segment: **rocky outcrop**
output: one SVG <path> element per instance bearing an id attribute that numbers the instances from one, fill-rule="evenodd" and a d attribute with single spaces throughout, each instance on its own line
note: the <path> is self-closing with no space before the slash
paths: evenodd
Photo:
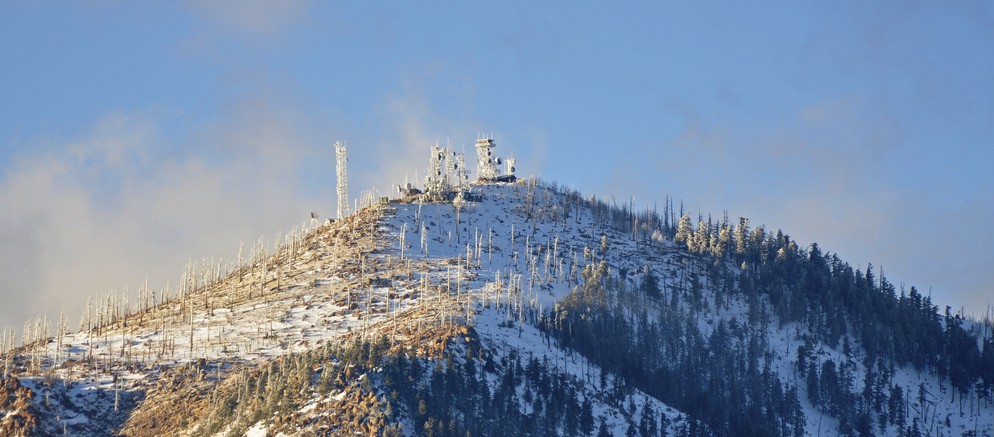
<path id="1" fill-rule="evenodd" d="M 17 378 L 0 378 L 0 415 L 4 416 L 0 422 L 0 435 L 7 436 L 32 436 L 45 435 L 39 432 L 39 420 L 37 408 L 32 401 L 34 394 L 30 389 L 22 385 Z"/>

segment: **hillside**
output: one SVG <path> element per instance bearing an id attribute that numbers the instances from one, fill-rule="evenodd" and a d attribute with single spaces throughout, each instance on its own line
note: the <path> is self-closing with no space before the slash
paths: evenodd
<path id="1" fill-rule="evenodd" d="M 634 205 L 615 206 L 552 183 L 529 180 L 457 184 L 466 193 L 451 201 L 454 191 L 427 201 L 413 194 L 384 204 L 367 198 L 359 211 L 346 218 L 277 238 L 278 246 L 268 250 L 263 239 L 238 263 L 192 262 L 179 289 L 155 291 L 143 287 L 137 300 L 111 295 L 96 301 L 75 333 L 65 320 L 30 322 L 20 334 L 4 333 L 0 435 L 252 435 L 967 435 L 994 435 L 994 344 L 989 322 L 970 321 L 939 308 L 915 289 L 899 290 L 871 267 L 857 270 L 815 245 L 803 248 L 782 233 L 749 226 L 748 221 L 693 219 L 666 204 L 664 211 L 636 211 Z"/>

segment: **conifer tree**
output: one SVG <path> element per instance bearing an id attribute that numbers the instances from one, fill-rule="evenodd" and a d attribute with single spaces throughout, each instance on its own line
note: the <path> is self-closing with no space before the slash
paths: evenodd
<path id="1" fill-rule="evenodd" d="M 709 226 L 702 220 L 700 220 L 696 231 L 693 236 L 693 246 L 690 251 L 698 254 L 702 254 L 708 251 L 710 240 L 710 231 Z"/>
<path id="2" fill-rule="evenodd" d="M 688 213 L 680 217 L 676 234 L 674 238 L 674 242 L 685 247 L 689 246 L 693 230 L 691 225 L 689 212 Z"/>
<path id="3" fill-rule="evenodd" d="M 807 374 L 807 386 L 808 398 L 811 403 L 816 406 L 821 403 L 821 390 L 819 382 L 819 375 L 818 375 L 816 363 L 810 362 Z"/>
<path id="4" fill-rule="evenodd" d="M 734 233 L 735 254 L 739 256 L 744 256 L 747 252 L 747 238 L 749 234 L 749 219 L 741 217 L 739 219 L 739 225 L 735 228 Z"/>
<path id="5" fill-rule="evenodd" d="M 717 246 L 712 254 L 716 258 L 723 258 L 727 255 L 731 241 L 731 233 L 727 224 L 723 224 L 718 234 L 717 241 Z"/>

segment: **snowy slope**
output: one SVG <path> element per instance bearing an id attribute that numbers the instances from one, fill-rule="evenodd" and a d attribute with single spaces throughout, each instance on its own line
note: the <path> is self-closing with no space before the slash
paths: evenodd
<path id="1" fill-rule="evenodd" d="M 453 329 L 469 325 L 488 359 L 498 363 L 520 358 L 545 362 L 549 372 L 567 380 L 580 399 L 590 401 L 595 421 L 613 435 L 623 435 L 647 410 L 667 418 L 667 436 L 688 432 L 692 418 L 634 386 L 619 397 L 605 393 L 600 366 L 544 335 L 539 320 L 581 284 L 583 267 L 604 261 L 615 279 L 635 289 L 648 266 L 670 293 L 683 289 L 694 258 L 671 241 L 634 237 L 611 228 L 603 214 L 580 202 L 580 198 L 534 181 L 472 185 L 468 202 L 457 210 L 452 202 L 406 202 L 370 205 L 349 218 L 297 235 L 267 256 L 217 270 L 217 280 L 205 280 L 163 303 L 162 296 L 145 297 L 144 303 L 102 302 L 93 310 L 93 328 L 37 341 L 5 353 L 6 372 L 33 392 L 39 431 L 97 436 L 116 428 L 139 436 L 132 411 L 147 412 L 153 402 L 186 389 L 211 412 L 233 375 L 252 372 L 328 345 L 388 337 L 392 345 L 404 345 L 428 363 L 466 354 L 469 347 Z M 945 380 L 910 368 L 896 368 L 888 383 L 904 387 L 910 416 L 921 417 L 921 430 L 931 435 L 994 434 L 994 407 L 973 396 L 961 403 Z M 234 420 L 215 435 L 241 431 L 246 435 L 265 435 L 267 429 L 290 435 L 305 435 L 352 397 L 372 393 L 371 405 L 387 405 L 390 394 L 376 366 L 324 394 L 310 389 L 283 413 Z M 770 369 L 783 384 L 798 390 L 807 435 L 837 435 L 839 421 L 808 400 L 804 380 L 798 373 L 796 350 L 808 333 L 802 325 L 771 322 L 763 336 Z M 696 314 L 696 325 L 704 339 L 711 338 L 717 326 L 741 326 L 754 306 L 741 293 L 720 297 L 706 280 L 701 289 L 704 308 Z M 853 351 L 816 342 L 814 356 L 845 364 L 854 376 L 853 392 L 861 393 L 865 370 L 857 339 L 851 339 Z M 416 413 L 398 407 L 391 420 L 407 435 L 417 434 Z M 665 304 L 648 299 L 627 303 L 627 308 L 643 309 L 649 323 L 657 322 Z M 195 435 L 212 426 L 193 417 L 168 427 L 168 432 Z M 482 360 L 476 363 L 491 392 L 500 389 L 499 370 L 487 369 Z M 531 412 L 523 384 L 515 388 L 523 415 Z M 903 430 L 891 426 L 875 429 L 876 434 L 899 435 Z M 332 366 L 315 363 L 315 381 Z M 689 302 L 677 301 L 679 311 L 692 312 Z M 632 309 L 624 316 L 635 325 L 638 314 Z M 729 263 L 722 267 L 735 275 L 739 268 Z"/>

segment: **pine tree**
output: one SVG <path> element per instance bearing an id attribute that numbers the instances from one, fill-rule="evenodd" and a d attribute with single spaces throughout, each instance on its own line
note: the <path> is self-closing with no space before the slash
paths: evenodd
<path id="1" fill-rule="evenodd" d="M 716 258 L 721 259 L 727 255 L 729 246 L 731 242 L 731 233 L 727 225 L 722 225 L 718 233 L 716 243 L 712 245 L 712 256 Z"/>
<path id="2" fill-rule="evenodd" d="M 674 238 L 674 242 L 685 247 L 686 247 L 691 243 L 693 229 L 690 220 L 690 214 L 688 213 L 680 217 L 677 232 Z"/>
<path id="3" fill-rule="evenodd" d="M 747 237 L 749 234 L 749 219 L 741 217 L 739 219 L 739 224 L 735 229 L 733 234 L 735 247 L 735 254 L 741 257 L 747 253 Z"/>
<path id="4" fill-rule="evenodd" d="M 710 242 L 710 230 L 708 225 L 702 220 L 700 220 L 696 231 L 693 236 L 693 246 L 690 251 L 694 253 L 702 254 L 708 251 Z"/>
<path id="5" fill-rule="evenodd" d="M 581 406 L 580 419 L 579 418 L 581 434 L 589 437 L 593 430 L 594 420 L 592 410 L 592 406 L 589 399 L 586 396 Z"/>
<path id="6" fill-rule="evenodd" d="M 842 406 L 838 403 L 841 401 L 839 394 L 840 394 L 839 380 L 834 361 L 830 360 L 826 360 L 822 364 L 819 384 L 821 389 L 821 399 L 823 403 L 833 414 L 838 412 Z"/>
<path id="7" fill-rule="evenodd" d="M 904 394 L 902 388 L 896 384 L 891 386 L 890 392 L 890 396 L 888 400 L 888 404 L 889 416 L 891 424 L 895 425 L 899 428 L 904 428 L 906 422 L 904 404 Z"/>
<path id="8" fill-rule="evenodd" d="M 659 280 L 647 263 L 644 267 L 644 273 L 641 278 L 640 290 L 647 296 L 653 298 L 659 297 L 661 293 L 659 285 Z"/>
<path id="9" fill-rule="evenodd" d="M 808 398 L 811 403 L 816 406 L 821 405 L 821 390 L 819 382 L 819 377 L 816 364 L 812 361 L 807 372 L 807 382 Z"/>

